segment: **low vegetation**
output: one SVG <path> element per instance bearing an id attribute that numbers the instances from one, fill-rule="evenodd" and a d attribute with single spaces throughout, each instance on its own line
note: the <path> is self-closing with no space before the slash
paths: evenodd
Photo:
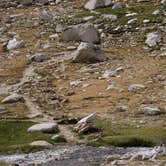
<path id="1" fill-rule="evenodd" d="M 109 121 L 106 121 L 96 120 L 95 123 L 97 126 L 97 127 L 102 129 L 102 131 L 101 136 L 93 141 L 93 136 L 89 136 L 89 140 L 91 140 L 86 144 L 95 146 L 108 145 L 118 146 L 125 147 L 140 146 L 147 147 L 161 144 L 165 144 L 166 136 L 166 131 L 165 129 L 149 127 L 143 127 L 131 126 L 123 124 L 117 125 L 119 124 L 113 124 Z"/>
<path id="2" fill-rule="evenodd" d="M 23 153 L 27 153 L 37 151 L 42 149 L 42 147 L 34 147 L 27 145 L 30 143 L 34 141 L 41 140 L 46 140 L 49 142 L 51 141 L 50 137 L 52 136 L 50 134 L 36 133 L 28 133 L 27 131 L 28 127 L 29 127 L 35 123 L 28 121 L 0 121 L 0 154 L 4 154 Z"/>

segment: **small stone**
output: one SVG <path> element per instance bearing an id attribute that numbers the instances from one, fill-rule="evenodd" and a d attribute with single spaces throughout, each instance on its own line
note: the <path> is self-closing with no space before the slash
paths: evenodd
<path id="1" fill-rule="evenodd" d="M 68 46 L 67 49 L 68 50 L 70 51 L 75 50 L 78 48 L 74 46 Z"/>
<path id="2" fill-rule="evenodd" d="M 123 112 L 128 111 L 128 107 L 126 106 L 117 106 L 115 109 L 116 112 Z"/>
<path id="3" fill-rule="evenodd" d="M 113 6 L 112 5 L 112 9 L 117 10 L 119 10 L 123 8 L 123 5 L 119 2 L 115 2 Z"/>
<path id="4" fill-rule="evenodd" d="M 130 85 L 128 89 L 129 91 L 133 91 L 134 92 L 138 90 L 145 89 L 146 88 L 144 85 L 140 84 L 133 84 L 131 85 Z"/>
<path id="5" fill-rule="evenodd" d="M 161 114 L 161 110 L 158 108 L 145 107 L 144 109 L 144 113 L 145 115 L 149 115 L 154 116 L 152 115 L 157 115 Z"/>
<path id="6" fill-rule="evenodd" d="M 104 13 L 103 18 L 112 22 L 116 21 L 118 18 L 116 15 L 109 14 L 105 14 Z"/>
<path id="7" fill-rule="evenodd" d="M 48 55 L 40 53 L 35 53 L 37 54 L 32 55 L 30 58 L 31 61 L 40 62 L 42 62 L 50 59 L 50 57 Z"/>
<path id="8" fill-rule="evenodd" d="M 40 141 L 35 141 L 29 144 L 31 146 L 37 146 L 50 147 L 53 145 L 49 143 L 48 142 L 43 140 L 38 140 Z"/>
<path id="9" fill-rule="evenodd" d="M 152 33 L 148 33 L 146 39 L 145 43 L 150 47 L 154 47 L 158 45 L 160 43 L 161 39 L 161 35 L 157 32 L 150 32 Z"/>
<path id="10" fill-rule="evenodd" d="M 19 41 L 15 38 L 11 40 L 10 40 L 7 45 L 7 49 L 8 51 L 19 48 L 24 46 L 24 42 L 22 41 L 23 40 Z"/>
<path id="11" fill-rule="evenodd" d="M 23 97 L 21 95 L 15 94 L 13 94 L 7 97 L 2 100 L 2 103 L 14 103 L 19 101 L 23 101 Z"/>
<path id="12" fill-rule="evenodd" d="M 0 114 L 3 114 L 8 112 L 8 111 L 5 107 L 1 106 L 0 107 Z"/>
<path id="13" fill-rule="evenodd" d="M 162 12 L 158 9 L 156 10 L 151 14 L 156 15 L 160 15 L 161 13 Z"/>
<path id="14" fill-rule="evenodd" d="M 139 19 L 135 18 L 130 20 L 127 22 L 130 26 L 131 25 L 136 24 L 138 20 Z"/>

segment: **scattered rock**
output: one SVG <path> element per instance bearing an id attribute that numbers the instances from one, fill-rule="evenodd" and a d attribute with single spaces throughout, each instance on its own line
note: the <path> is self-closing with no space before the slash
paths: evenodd
<path id="1" fill-rule="evenodd" d="M 81 24 L 68 27 L 66 30 L 62 32 L 62 40 L 67 41 L 67 42 L 70 41 L 79 41 L 93 43 L 97 44 L 100 43 L 100 38 L 97 30 L 94 26 L 94 25 L 90 23 L 85 23 L 87 24 Z"/>
<path id="2" fill-rule="evenodd" d="M 84 8 L 89 10 L 93 10 L 98 8 L 107 7 L 111 5 L 112 5 L 112 0 L 90 0 L 85 4 Z"/>
<path id="3" fill-rule="evenodd" d="M 158 108 L 145 107 L 144 109 L 144 113 L 145 115 L 149 115 L 154 116 L 152 115 L 157 115 L 161 114 L 161 110 Z"/>
<path id="4" fill-rule="evenodd" d="M 102 62 L 107 60 L 107 58 L 104 53 L 104 51 L 103 51 L 98 47 L 97 46 L 90 43 L 81 43 L 77 49 L 73 54 L 74 55 L 73 62 L 80 63 L 91 63 Z"/>
<path id="5" fill-rule="evenodd" d="M 50 57 L 48 55 L 40 53 L 35 53 L 37 54 L 32 55 L 30 58 L 31 61 L 40 62 L 42 62 L 50 59 Z"/>
<path id="6" fill-rule="evenodd" d="M 107 20 L 112 22 L 117 20 L 118 19 L 116 15 L 109 14 L 105 14 L 104 16 L 103 14 L 103 18 Z"/>
<path id="7" fill-rule="evenodd" d="M 38 132 L 39 131 L 45 133 L 57 133 L 58 131 L 58 125 L 56 123 L 52 123 L 48 122 L 49 123 L 44 122 L 46 123 L 36 124 L 34 125 L 29 128 L 28 127 L 28 132 Z"/>
<path id="8" fill-rule="evenodd" d="M 165 8 L 166 6 L 166 0 L 162 0 L 161 3 Z"/>
<path id="9" fill-rule="evenodd" d="M 154 47 L 158 45 L 161 41 L 161 35 L 160 34 L 156 32 L 151 32 L 153 33 L 148 33 L 147 36 L 147 38 L 145 42 L 149 47 Z"/>
<path id="10" fill-rule="evenodd" d="M 127 25 L 132 25 L 137 23 L 138 19 L 137 18 L 133 18 L 135 19 L 132 19 L 127 22 L 129 24 Z"/>
<path id="11" fill-rule="evenodd" d="M 22 96 L 17 94 L 13 94 L 9 96 L 8 96 L 2 100 L 2 103 L 14 103 L 19 101 L 23 101 L 24 100 Z"/>
<path id="12" fill-rule="evenodd" d="M 0 107 L 0 114 L 3 114 L 8 112 L 8 111 L 5 107 L 1 106 Z"/>
<path id="13" fill-rule="evenodd" d="M 123 5 L 119 2 L 115 2 L 113 6 L 112 5 L 112 9 L 117 10 L 124 8 L 123 7 Z"/>
<path id="14" fill-rule="evenodd" d="M 128 111 L 128 107 L 126 106 L 117 106 L 115 109 L 116 112 L 123 112 Z"/>
<path id="15" fill-rule="evenodd" d="M 133 84 L 131 85 L 130 85 L 128 89 L 129 91 L 133 91 L 134 92 L 138 90 L 145 89 L 146 88 L 144 85 L 140 84 Z"/>
<path id="16" fill-rule="evenodd" d="M 22 41 L 23 40 L 19 41 L 15 38 L 11 40 L 10 40 L 7 45 L 7 49 L 8 51 L 20 48 L 24 46 L 24 42 Z"/>

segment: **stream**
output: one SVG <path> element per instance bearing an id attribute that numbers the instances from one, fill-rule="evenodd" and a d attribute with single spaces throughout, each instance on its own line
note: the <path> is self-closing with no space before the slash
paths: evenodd
<path id="1" fill-rule="evenodd" d="M 61 166 L 67 166 L 65 165 L 71 166 L 75 165 L 80 166 L 93 166 L 97 164 L 101 164 L 105 159 L 107 156 L 112 155 L 119 155 L 121 159 L 127 159 L 133 156 L 134 155 L 140 155 L 148 157 L 151 157 L 156 154 L 156 150 L 152 148 L 125 148 L 101 147 L 97 147 L 70 145 L 63 145 L 61 146 L 57 146 L 50 149 L 34 153 L 26 154 L 5 155 L 5 156 L 1 155 L 0 158 L 0 162 L 23 164 L 25 165 L 23 166 L 30 164 L 42 164 L 46 166 L 54 166 L 52 165 Z M 165 153 L 166 156 L 166 150 L 164 153 Z"/>

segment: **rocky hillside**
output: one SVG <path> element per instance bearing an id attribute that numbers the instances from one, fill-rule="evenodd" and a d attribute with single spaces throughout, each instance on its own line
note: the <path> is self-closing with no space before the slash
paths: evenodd
<path id="1" fill-rule="evenodd" d="M 43 165 L 57 165 L 62 166 L 66 164 L 66 157 L 71 158 L 68 164 L 81 166 L 103 165 L 138 165 L 142 163 L 146 165 L 152 165 L 159 163 L 164 165 L 166 152 L 165 146 L 166 142 L 166 30 L 166 0 L 158 0 L 82 0 L 0 0 L 0 7 L 0 121 L 0 162 L 28 164 L 49 162 Z M 49 155 L 45 156 L 44 150 L 28 156 L 31 160 L 26 160 L 27 156 L 18 155 L 15 159 L 6 155 L 35 152 L 45 149 Z M 111 147 L 129 147 L 125 149 L 108 149 Z M 55 150 L 62 154 L 62 158 L 55 156 Z M 105 149 L 95 148 L 102 145 Z M 137 147 L 155 147 L 143 149 Z M 90 152 L 86 158 L 86 151 Z M 36 154 L 37 159 L 33 159 Z"/>

